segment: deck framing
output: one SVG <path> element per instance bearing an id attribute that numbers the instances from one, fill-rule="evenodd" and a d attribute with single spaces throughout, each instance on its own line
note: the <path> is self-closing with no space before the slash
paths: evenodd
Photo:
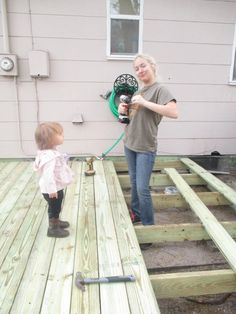
<path id="1" fill-rule="evenodd" d="M 155 209 L 160 210 L 171 207 L 189 207 L 199 218 L 202 223 L 190 223 L 132 227 L 127 206 L 130 201 L 130 194 L 123 191 L 129 188 L 129 179 L 127 173 L 127 166 L 123 159 L 99 161 L 94 161 L 95 176 L 85 176 L 87 164 L 79 158 L 70 161 L 76 179 L 66 190 L 63 212 L 63 217 L 71 222 L 70 237 L 63 239 L 46 238 L 47 224 L 47 211 L 46 204 L 39 191 L 37 178 L 32 166 L 33 160 L 0 160 L 0 290 L 0 313 L 91 313 L 100 314 L 111 313 L 111 303 L 113 313 L 160 313 L 157 300 L 163 298 L 232 292 L 236 292 L 236 254 L 234 237 L 236 237 L 236 221 L 219 222 L 211 213 L 207 206 L 227 205 L 236 208 L 236 192 L 220 180 L 188 158 L 172 159 L 168 158 L 157 161 L 150 183 L 152 188 L 152 196 Z M 229 265 L 229 269 L 158 274 L 149 275 L 138 243 L 157 242 L 198 241 L 212 239 L 215 243 Z M 135 283 L 124 283 L 104 285 L 98 284 L 87 286 L 85 294 L 75 286 L 76 271 L 81 271 L 85 277 L 92 277 L 133 274 L 137 279 Z M 179 192 L 176 196 L 154 191 L 170 185 L 176 186 Z M 194 192 L 193 186 L 205 185 L 209 192 Z"/>

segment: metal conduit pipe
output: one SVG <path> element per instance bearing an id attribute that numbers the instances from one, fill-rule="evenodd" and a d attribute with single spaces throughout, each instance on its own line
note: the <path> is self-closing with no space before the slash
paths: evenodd
<path id="1" fill-rule="evenodd" d="M 2 21 L 3 39 L 3 46 L 4 52 L 9 53 L 10 53 L 9 32 L 8 34 L 8 18 L 7 13 L 6 0 L 1 0 L 1 9 Z"/>
<path id="2" fill-rule="evenodd" d="M 3 47 L 4 53 L 11 53 L 9 36 L 8 27 L 8 17 L 6 1 L 8 0 L 0 0 L 1 10 L 2 23 L 3 37 Z M 20 117 L 20 106 L 19 101 L 18 90 L 17 77 L 14 77 L 13 83 L 14 81 L 15 97 L 15 101 L 17 105 L 17 125 L 19 138 L 20 144 L 20 148 L 23 155 L 27 155 L 24 150 L 22 140 L 22 135 Z"/>

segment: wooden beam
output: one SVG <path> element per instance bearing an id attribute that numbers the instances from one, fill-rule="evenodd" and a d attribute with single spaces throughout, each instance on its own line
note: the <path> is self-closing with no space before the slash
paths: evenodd
<path id="1" fill-rule="evenodd" d="M 167 186 L 172 184 L 172 182 L 169 177 L 165 174 L 161 174 L 153 173 L 150 180 L 150 186 L 153 187 L 160 187 Z M 206 185 L 206 182 L 196 174 L 182 174 L 183 179 L 190 185 Z M 118 176 L 121 186 L 123 189 L 132 187 L 131 186 L 130 183 L 130 178 L 128 174 L 119 174 Z"/>
<path id="2" fill-rule="evenodd" d="M 179 159 L 175 159 L 161 158 L 158 157 L 156 161 L 155 162 L 153 170 L 154 171 L 162 170 L 167 167 L 172 167 L 181 170 L 186 170 L 187 168 Z M 128 172 L 128 168 L 127 163 L 126 161 L 114 161 L 114 164 L 116 172 Z"/>
<path id="3" fill-rule="evenodd" d="M 182 207 L 185 208 L 189 208 L 189 205 L 182 196 L 181 194 L 172 194 L 174 195 L 151 193 L 152 197 L 153 205 L 156 210 L 159 210 L 169 208 L 178 208 Z M 217 192 L 196 192 L 196 194 L 200 199 L 203 202 L 208 206 L 224 205 L 228 205 L 230 204 L 221 193 Z M 125 194 L 125 199 L 128 205 L 131 201 L 131 195 L 129 194 Z"/>
<path id="4" fill-rule="evenodd" d="M 206 206 L 179 174 L 176 169 L 170 168 L 166 168 L 165 171 L 170 177 L 172 179 L 178 190 L 183 196 L 192 209 L 199 218 L 206 229 L 209 235 L 219 249 L 230 265 L 232 269 L 236 272 L 236 243 Z"/>
<path id="5" fill-rule="evenodd" d="M 169 224 L 161 225 L 145 226 L 139 225 L 135 226 L 135 230 L 137 238 L 140 243 L 145 243 L 154 242 L 158 243 L 163 242 L 171 242 L 188 241 L 192 241 L 209 240 L 210 237 L 203 226 L 199 223 L 187 223 L 183 224 Z M 221 222 L 222 225 L 232 237 L 236 237 L 236 221 L 229 221 L 225 222 Z"/>
<path id="6" fill-rule="evenodd" d="M 236 278 L 235 273 L 231 270 L 214 270 L 210 271 L 188 272 L 178 273 L 149 275 L 157 298 L 172 298 L 192 296 L 213 294 L 226 293 L 236 292 Z"/>
<path id="7" fill-rule="evenodd" d="M 189 158 L 182 158 L 181 161 L 189 168 L 196 173 L 207 182 L 210 187 L 218 191 L 223 194 L 226 199 L 235 206 L 236 206 L 236 194 L 235 190 L 234 190 L 222 181 L 212 174 L 208 172 L 208 171 L 201 167 Z"/>

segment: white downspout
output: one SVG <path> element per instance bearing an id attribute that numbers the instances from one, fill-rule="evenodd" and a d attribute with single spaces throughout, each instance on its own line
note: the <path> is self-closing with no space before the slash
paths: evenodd
<path id="1" fill-rule="evenodd" d="M 10 46 L 9 34 L 8 29 L 8 18 L 6 2 L 8 0 L 0 0 L 1 6 L 2 19 L 3 39 L 3 45 L 4 53 L 8 54 L 11 53 Z M 17 123 L 19 139 L 21 152 L 25 155 L 27 155 L 24 150 L 23 146 L 22 137 L 21 125 L 20 118 L 20 104 L 19 100 L 18 91 L 17 77 L 15 75 L 14 80 L 15 96 L 15 100 L 17 108 Z"/>
<path id="2" fill-rule="evenodd" d="M 7 15 L 6 0 L 1 0 L 1 4 L 2 20 L 3 39 L 3 46 L 4 52 L 9 53 L 10 53 L 9 35 L 8 30 L 8 20 Z"/>

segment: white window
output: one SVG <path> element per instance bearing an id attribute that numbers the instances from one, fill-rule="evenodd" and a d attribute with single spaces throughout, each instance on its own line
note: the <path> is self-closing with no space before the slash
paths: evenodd
<path id="1" fill-rule="evenodd" d="M 136 54 L 141 52 L 141 46 L 143 7 L 143 0 L 107 0 L 107 57 L 114 59 L 129 59 Z"/>
<path id="2" fill-rule="evenodd" d="M 235 27 L 234 40 L 232 56 L 232 61 L 230 73 L 230 84 L 236 85 L 236 24 Z"/>

